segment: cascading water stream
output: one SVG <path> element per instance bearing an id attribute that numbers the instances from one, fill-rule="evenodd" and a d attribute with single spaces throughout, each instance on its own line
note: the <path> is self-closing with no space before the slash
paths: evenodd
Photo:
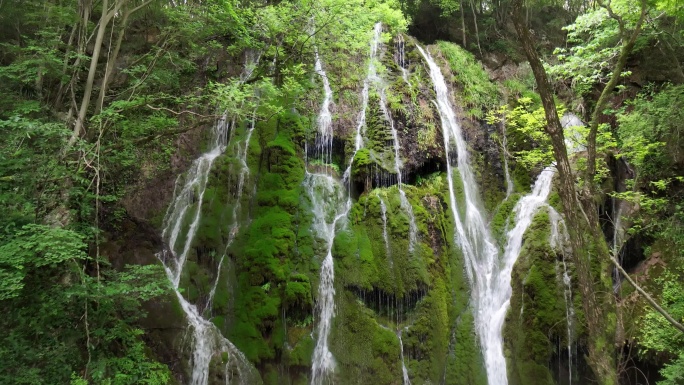
<path id="1" fill-rule="evenodd" d="M 514 185 L 510 173 L 508 161 L 508 148 L 506 130 L 506 124 L 505 119 L 502 123 L 503 131 L 502 139 L 503 153 L 504 167 L 504 171 L 506 186 L 506 195 L 505 199 L 508 199 L 512 194 L 514 190 Z"/>
<path id="2" fill-rule="evenodd" d="M 403 381 L 403 385 L 411 385 L 410 379 L 408 373 L 408 371 L 405 365 L 405 362 L 403 350 L 403 345 L 402 334 L 403 330 L 399 330 L 397 334 L 400 344 L 401 357 L 402 371 Z M 408 330 L 407 326 L 404 330 Z"/>
<path id="3" fill-rule="evenodd" d="M 396 47 L 396 51 L 395 60 L 402 72 L 402 77 L 405 82 L 410 85 L 408 78 L 408 72 L 406 68 L 408 65 L 407 61 L 405 57 L 405 42 L 403 34 L 398 34 L 397 38 Z"/>
<path id="4" fill-rule="evenodd" d="M 179 303 L 185 314 L 192 332 L 191 339 L 192 352 L 190 366 L 192 370 L 189 385 L 207 385 L 209 381 L 209 368 L 212 358 L 220 356 L 222 352 L 227 354 L 224 370 L 224 377 L 227 385 L 233 377 L 232 368 L 236 369 L 241 384 L 261 383 L 260 377 L 255 369 L 242 353 L 228 340 L 224 337 L 214 324 L 203 317 L 196 304 L 189 303 L 180 292 L 179 287 L 186 261 L 200 222 L 203 199 L 212 165 L 216 158 L 225 152 L 228 142 L 228 131 L 234 123 L 228 124 L 225 114 L 213 128 L 210 150 L 203 154 L 193 162 L 185 177 L 184 183 L 180 176 L 177 181 L 173 200 L 166 213 L 163 223 L 162 237 L 166 242 L 167 248 L 158 255 L 164 266 L 168 278 L 171 283 Z M 253 57 L 248 52 L 245 71 L 241 77 L 242 82 L 246 80 L 254 69 Z M 209 296 L 208 306 L 211 305 L 219 277 L 218 274 Z M 192 218 L 189 225 L 185 226 L 188 216 Z M 219 271 L 223 262 L 223 256 L 219 263 Z"/>
<path id="5" fill-rule="evenodd" d="M 462 250 L 466 264 L 466 269 L 471 285 L 471 293 L 475 307 L 475 324 L 483 351 L 489 384 L 496 385 L 503 385 L 507 384 L 505 359 L 503 355 L 500 329 L 490 330 L 492 321 L 501 310 L 501 286 L 499 282 L 499 259 L 498 250 L 488 228 L 478 199 L 479 195 L 477 187 L 469 161 L 467 147 L 450 100 L 448 88 L 439 67 L 428 53 L 419 46 L 417 47 L 430 67 L 430 74 L 436 94 L 436 104 L 441 119 L 447 165 L 449 193 L 452 213 L 455 225 L 455 240 Z M 459 202 L 456 198 L 451 155 L 455 146 L 457 157 L 457 165 L 463 189 L 464 205 L 462 219 L 459 211 Z M 510 292 L 510 274 L 503 289 Z"/>
<path id="6" fill-rule="evenodd" d="M 509 307 L 512 292 L 511 285 L 511 272 L 521 250 L 523 237 L 539 209 L 548 206 L 546 202 L 551 189 L 555 168 L 547 167 L 539 175 L 531 192 L 518 201 L 513 210 L 516 226 L 507 233 L 507 241 L 497 279 L 498 285 L 494 286 L 491 295 L 490 303 L 492 316 L 487 322 L 487 339 L 493 354 L 495 350 L 499 351 L 500 356 L 495 358 L 504 365 L 503 372 L 497 372 L 498 378 L 506 378 L 505 361 L 503 357 L 503 344 L 501 332 L 506 314 Z"/>
<path id="7" fill-rule="evenodd" d="M 307 173 L 304 183 L 309 197 L 311 201 L 314 218 L 312 226 L 318 237 L 323 240 L 326 254 L 321 266 L 317 302 L 316 306 L 319 312 L 316 343 L 313 358 L 311 384 L 316 385 L 321 384 L 332 375 L 335 365 L 335 360 L 329 349 L 328 341 L 335 309 L 334 297 L 335 293 L 334 284 L 334 261 L 332 255 L 332 248 L 335 236 L 337 223 L 341 220 L 345 219 L 351 205 L 349 200 L 345 200 L 344 187 L 330 175 Z"/>
<path id="8" fill-rule="evenodd" d="M 409 222 L 409 251 L 412 252 L 414 250 L 417 239 L 417 227 L 412 207 L 406 196 L 405 192 L 402 185 L 402 175 L 403 163 L 400 156 L 400 151 L 401 147 L 399 142 L 398 135 L 392 116 L 387 106 L 386 89 L 387 87 L 382 78 L 378 77 L 373 70 L 374 75 L 372 79 L 378 88 L 380 103 L 380 108 L 386 121 L 388 122 L 393 140 L 394 158 L 394 166 L 397 176 L 397 185 L 400 196 L 401 207 L 407 214 Z M 375 33 L 378 40 L 382 31 L 380 23 L 376 24 Z"/>
<path id="9" fill-rule="evenodd" d="M 228 249 L 232 244 L 240 228 L 240 222 L 238 216 L 240 211 L 245 181 L 249 175 L 249 168 L 247 164 L 247 157 L 249 145 L 251 138 L 256 126 L 256 116 L 257 108 L 254 108 L 249 128 L 245 139 L 241 146 L 239 145 L 237 150 L 240 167 L 240 173 L 238 179 L 238 185 L 235 203 L 233 207 L 228 239 L 226 243 L 225 250 L 220 259 L 217 269 L 216 277 L 208 298 L 207 307 L 211 312 L 213 301 L 220 278 L 221 269 Z"/>
<path id="10" fill-rule="evenodd" d="M 346 220 L 349 211 L 352 205 L 350 194 L 345 194 L 344 184 L 347 184 L 347 190 L 351 190 L 351 171 L 354 157 L 363 145 L 361 130 L 365 125 L 369 89 L 371 81 L 377 74 L 374 62 L 376 58 L 381 32 L 381 24 L 376 23 L 370 45 L 370 60 L 367 77 L 364 81 L 362 92 L 362 109 L 360 113 L 356 131 L 354 152 L 344 173 L 342 183 L 327 174 L 314 174 L 307 172 L 304 183 L 308 195 L 311 201 L 314 217 L 312 226 L 318 237 L 324 240 L 326 253 L 321 266 L 317 302 L 316 306 L 319 312 L 319 317 L 317 329 L 317 338 L 313 356 L 311 384 L 316 385 L 323 384 L 326 380 L 330 380 L 335 368 L 335 360 L 329 349 L 328 339 L 330 334 L 335 307 L 334 298 L 335 293 L 334 284 L 334 261 L 332 255 L 332 248 L 338 222 Z M 321 137 L 330 127 L 325 126 L 328 120 L 318 118 L 318 133 Z M 328 98 L 324 83 L 326 95 L 323 104 L 331 103 L 332 97 Z M 321 113 L 329 110 L 329 106 L 322 106 Z M 322 78 L 327 79 L 321 64 Z M 333 146 L 330 144 L 321 142 L 321 146 Z M 332 142 L 332 132 L 327 139 Z"/>
<path id="11" fill-rule="evenodd" d="M 381 196 L 378 196 L 380 203 L 381 213 L 383 224 L 383 237 L 385 246 L 385 250 L 388 257 L 389 259 L 391 251 L 390 253 L 390 251 L 388 234 L 387 229 L 387 208 L 386 204 L 384 200 Z M 392 264 L 391 260 L 390 258 L 390 263 Z"/>
<path id="12" fill-rule="evenodd" d="M 185 178 L 185 182 L 179 193 L 175 194 L 174 200 L 166 214 L 162 234 L 169 248 L 159 256 L 164 265 L 165 271 L 192 330 L 192 342 L 193 350 L 190 365 L 192 369 L 189 385 L 207 385 L 209 378 L 209 366 L 213 356 L 221 352 L 228 353 L 229 361 L 226 365 L 227 370 L 232 363 L 236 367 L 241 383 L 258 383 L 258 374 L 241 352 L 217 330 L 214 324 L 202 317 L 196 305 L 187 301 L 179 291 L 179 284 L 186 260 L 200 221 L 202 202 L 212 164 L 217 157 L 222 154 L 226 147 L 227 126 L 225 116 L 215 126 L 211 149 L 194 161 Z M 184 234 L 181 250 L 178 245 L 185 218 L 192 214 L 192 221 Z M 231 377 L 226 373 L 227 380 Z"/>
<path id="13" fill-rule="evenodd" d="M 566 325 L 567 339 L 568 367 L 569 377 L 568 384 L 572 384 L 572 365 L 573 361 L 572 346 L 575 314 L 572 297 L 572 287 L 571 280 L 565 258 L 567 252 L 566 247 L 568 243 L 568 236 L 563 219 L 557 211 L 550 206 L 548 206 L 550 225 L 551 223 L 551 232 L 549 238 L 549 243 L 552 249 L 561 251 L 563 256 L 561 263 L 563 271 L 562 270 L 561 278 L 564 290 L 563 289 L 566 312 Z"/>
<path id="14" fill-rule="evenodd" d="M 317 48 L 315 51 L 315 72 L 322 78 L 324 93 L 324 99 L 321 105 L 318 116 L 317 121 L 318 132 L 315 141 L 316 150 L 319 152 L 318 156 L 327 169 L 332 162 L 332 116 L 330 110 L 333 96 L 329 80 L 321 62 Z"/>
<path id="15" fill-rule="evenodd" d="M 317 121 L 317 134 L 315 144 L 315 150 L 326 165 L 324 174 L 311 174 L 307 172 L 304 184 L 312 204 L 312 210 L 314 215 L 313 228 L 316 233 L 324 242 L 326 254 L 321 266 L 317 302 L 316 306 L 319 311 L 319 319 L 317 331 L 318 337 L 314 351 L 312 370 L 311 385 L 320 384 L 331 374 L 335 366 L 334 358 L 328 347 L 328 339 L 335 307 L 334 300 L 334 262 L 332 256 L 332 249 L 337 221 L 346 216 L 346 210 L 339 204 L 344 201 L 343 187 L 329 174 L 331 170 L 327 166 L 328 159 L 332 145 L 332 130 L 330 110 L 330 104 L 332 100 L 332 91 L 317 51 L 315 57 L 315 71 L 322 77 L 324 86 L 324 99 L 320 109 Z"/>
<path id="16" fill-rule="evenodd" d="M 355 132 L 354 149 L 347 168 L 343 175 L 343 183 L 348 184 L 351 189 L 351 172 L 354 159 L 357 153 L 363 146 L 363 141 L 362 128 L 364 128 L 366 124 L 366 115 L 369 99 L 369 92 L 371 83 L 377 78 L 377 70 L 375 64 L 377 57 L 378 49 L 382 30 L 381 27 L 381 23 L 375 23 L 374 32 L 370 44 L 369 64 L 368 65 L 367 76 L 364 80 L 361 94 L 362 98 L 362 107 L 358 117 L 358 120 Z"/>

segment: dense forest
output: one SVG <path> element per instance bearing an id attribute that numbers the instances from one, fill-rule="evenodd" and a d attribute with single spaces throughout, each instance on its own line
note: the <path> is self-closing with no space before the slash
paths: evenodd
<path id="1" fill-rule="evenodd" d="M 0 0 L 0 310 L 0 384 L 189 384 L 403 384 L 559 384 L 684 384 L 684 4 L 677 0 Z"/>

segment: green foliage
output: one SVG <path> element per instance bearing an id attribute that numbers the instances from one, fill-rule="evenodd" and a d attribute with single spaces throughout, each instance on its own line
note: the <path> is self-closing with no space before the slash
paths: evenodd
<path id="1" fill-rule="evenodd" d="M 524 167 L 528 169 L 532 169 L 538 167 L 544 167 L 552 163 L 554 159 L 551 147 L 550 139 L 545 131 L 546 123 L 545 113 L 543 108 L 534 104 L 531 98 L 520 98 L 512 110 L 507 106 L 500 107 L 498 111 L 490 113 L 487 118 L 490 123 L 501 121 L 505 122 L 507 129 L 508 142 L 511 148 L 520 149 L 515 152 L 516 161 Z M 559 111 L 561 115 L 564 109 L 559 105 Z"/>
<path id="2" fill-rule="evenodd" d="M 53 268 L 66 262 L 85 259 L 85 244 L 80 234 L 68 230 L 32 224 L 26 225 L 16 232 L 10 240 L 0 246 L 0 301 L 19 296 L 25 285 L 24 279 L 27 274 L 31 274 L 43 267 Z"/>
<path id="3" fill-rule="evenodd" d="M 618 139 L 620 146 L 620 156 L 624 156 L 637 167 L 641 178 L 650 181 L 673 176 L 668 165 L 680 163 L 684 157 L 684 142 L 680 138 L 680 133 L 684 128 L 684 113 L 681 108 L 684 104 L 684 86 L 667 85 L 661 90 L 650 88 L 629 104 L 634 107 L 631 111 L 618 114 L 619 125 L 617 131 Z"/>
<path id="4" fill-rule="evenodd" d="M 658 354 L 665 354 L 671 358 L 661 371 L 664 380 L 657 383 L 661 385 L 673 385 L 681 383 L 684 378 L 684 338 L 681 333 L 671 326 L 661 314 L 649 307 L 646 313 L 639 322 L 639 345 L 641 346 L 640 355 L 647 356 Z M 674 271 L 666 271 L 656 279 L 656 284 L 662 287 L 660 303 L 674 318 L 679 320 L 684 319 L 684 299 L 681 294 L 684 290 L 681 279 L 683 271 L 680 265 Z"/>
<path id="5" fill-rule="evenodd" d="M 564 28 L 568 33 L 568 42 L 572 45 L 568 48 L 556 48 L 554 53 L 560 63 L 549 67 L 549 74 L 565 80 L 572 80 L 572 86 L 580 96 L 590 92 L 595 84 L 606 82 L 612 68 L 612 60 L 620 51 L 618 24 L 614 19 L 610 18 L 607 11 L 603 8 L 599 8 L 593 11 L 579 16 L 573 24 Z"/>
<path id="6" fill-rule="evenodd" d="M 438 46 L 448 63 L 453 76 L 452 81 L 458 85 L 459 89 L 459 94 L 463 99 L 463 107 L 468 108 L 467 113 L 476 118 L 483 118 L 486 111 L 493 108 L 499 103 L 500 97 L 498 89 L 495 84 L 490 81 L 489 76 L 480 63 L 476 60 L 474 56 L 457 45 L 449 42 L 439 41 Z"/>

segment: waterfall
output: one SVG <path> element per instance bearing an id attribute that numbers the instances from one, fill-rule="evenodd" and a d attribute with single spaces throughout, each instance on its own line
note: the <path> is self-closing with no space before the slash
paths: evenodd
<path id="1" fill-rule="evenodd" d="M 330 106 L 332 102 L 332 92 L 329 80 L 321 62 L 317 48 L 315 51 L 315 72 L 322 78 L 324 93 L 324 99 L 321 105 L 318 116 L 317 121 L 318 132 L 316 138 L 315 147 L 321 161 L 327 169 L 332 162 L 332 116 L 330 110 Z"/>
<path id="2" fill-rule="evenodd" d="M 353 162 L 356 154 L 363 146 L 362 128 L 366 126 L 366 114 L 369 98 L 369 91 L 371 83 L 377 78 L 377 70 L 375 65 L 375 61 L 377 58 L 378 48 L 382 32 L 381 23 L 376 23 L 374 29 L 373 36 L 370 43 L 369 65 L 368 63 L 367 77 L 364 80 L 362 90 L 362 107 L 358 117 L 358 120 L 355 132 L 354 149 L 347 168 L 344 173 L 343 177 L 343 181 L 351 186 L 351 171 Z"/>
<path id="3" fill-rule="evenodd" d="M 510 175 L 508 160 L 508 150 L 506 130 L 506 124 L 505 119 L 502 122 L 502 130 L 503 136 L 502 140 L 503 152 L 504 167 L 504 171 L 506 186 L 506 199 L 508 199 L 512 194 L 514 190 L 514 185 Z"/>
<path id="4" fill-rule="evenodd" d="M 317 331 L 317 338 L 313 357 L 311 385 L 322 384 L 332 373 L 335 367 L 334 357 L 329 349 L 328 340 L 335 308 L 334 297 L 335 292 L 334 285 L 334 263 L 332 255 L 332 249 L 337 223 L 341 220 L 345 219 L 351 206 L 350 200 L 345 200 L 344 187 L 330 175 L 307 173 L 304 184 L 311 202 L 314 217 L 312 226 L 317 236 L 324 241 L 326 255 L 321 266 L 318 291 L 317 308 L 319 315 Z"/>
<path id="5" fill-rule="evenodd" d="M 335 307 L 334 298 L 334 262 L 332 256 L 332 249 L 337 222 L 346 216 L 348 210 L 344 197 L 344 188 L 330 174 L 330 170 L 327 165 L 330 161 L 333 137 L 332 132 L 331 116 L 329 107 L 332 100 L 332 92 L 328 79 L 317 51 L 315 55 L 315 71 L 323 78 L 324 99 L 320 109 L 317 124 L 316 150 L 321 156 L 321 161 L 326 165 L 324 174 L 311 174 L 307 172 L 304 184 L 312 204 L 313 220 L 313 228 L 317 236 L 324 241 L 326 253 L 321 266 L 317 302 L 316 306 L 319 312 L 319 319 L 317 331 L 318 337 L 314 351 L 311 384 L 321 384 L 334 370 L 335 362 L 328 345 L 328 339 Z"/>
<path id="6" fill-rule="evenodd" d="M 408 78 L 408 73 L 407 68 L 408 64 L 405 55 L 405 41 L 402 33 L 397 36 L 397 42 L 395 43 L 396 47 L 395 61 L 401 70 L 402 72 L 402 77 L 405 82 L 410 85 Z"/>
<path id="7" fill-rule="evenodd" d="M 228 359 L 224 367 L 226 384 L 233 378 L 232 367 L 236 369 L 241 384 L 261 383 L 261 379 L 255 369 L 242 353 L 228 340 L 220 332 L 213 323 L 203 317 L 196 304 L 191 303 L 179 292 L 179 285 L 186 261 L 200 222 L 203 199 L 212 165 L 216 158 L 223 154 L 228 144 L 228 131 L 231 127 L 224 114 L 213 127 L 210 149 L 194 161 L 185 176 L 184 183 L 181 175 L 177 180 L 173 200 L 164 216 L 162 236 L 168 247 L 157 255 L 161 261 L 181 307 L 185 314 L 192 332 L 191 339 L 192 353 L 190 365 L 191 370 L 190 385 L 207 385 L 209 381 L 209 368 L 212 358 L 221 357 L 221 353 L 228 353 Z M 241 77 L 242 82 L 251 75 L 255 65 L 252 61 L 252 56 L 248 52 L 245 71 Z M 218 274 L 210 293 L 206 308 L 210 308 L 219 278 Z M 220 271 L 225 255 L 220 258 L 218 267 Z M 240 177 L 244 181 L 244 170 Z M 187 226 L 188 220 L 185 218 L 192 218 Z M 235 217 L 233 226 L 237 226 Z M 250 134 L 254 126 L 253 120 Z"/>
<path id="8" fill-rule="evenodd" d="M 376 75 L 372 78 L 377 85 L 380 101 L 380 108 L 386 121 L 389 123 L 390 131 L 393 139 L 394 159 L 394 166 L 397 176 L 397 184 L 400 197 L 401 206 L 408 216 L 409 222 L 409 251 L 412 252 L 417 241 L 417 227 L 412 207 L 406 196 L 405 192 L 402 185 L 402 175 L 403 163 L 400 156 L 400 151 L 401 147 L 399 142 L 398 135 L 392 116 L 387 105 L 386 92 L 387 86 L 381 78 Z M 378 41 L 382 32 L 380 22 L 375 27 L 376 35 Z"/>
<path id="9" fill-rule="evenodd" d="M 361 129 L 365 126 L 369 87 L 371 83 L 377 76 L 375 61 L 381 34 L 381 23 L 376 23 L 370 45 L 370 54 L 367 78 L 364 81 L 362 92 L 362 109 L 359 115 L 354 143 L 355 147 L 341 183 L 334 179 L 331 175 L 323 174 L 314 174 L 307 172 L 304 183 L 307 193 L 311 202 L 314 217 L 312 227 L 319 238 L 325 241 L 326 255 L 322 262 L 319 281 L 317 304 L 316 305 L 319 315 L 317 330 L 317 339 L 313 356 L 311 385 L 319 385 L 330 379 L 335 368 L 335 360 L 329 349 L 328 341 L 335 309 L 334 294 L 334 261 L 332 255 L 332 248 L 338 222 L 344 222 L 352 205 L 351 194 L 345 194 L 344 183 L 348 184 L 346 190 L 351 190 L 351 171 L 354 157 L 363 145 Z M 328 120 L 318 118 L 319 133 L 323 131 L 322 124 Z M 320 112 L 324 114 L 327 108 L 322 107 Z M 332 133 L 327 140 L 332 141 Z M 323 71 L 322 64 L 319 70 Z"/>
<path id="10" fill-rule="evenodd" d="M 386 255 L 387 255 L 389 259 L 390 257 L 391 251 L 390 251 L 388 235 L 387 230 L 387 208 L 384 200 L 381 196 L 377 195 L 380 201 L 380 205 L 383 224 L 383 236 L 385 247 Z M 391 265 L 392 264 L 391 259 L 390 260 Z"/>
<path id="11" fill-rule="evenodd" d="M 513 210 L 515 217 L 515 227 L 507 233 L 507 240 L 501 266 L 498 272 L 498 284 L 493 291 L 491 300 L 493 317 L 488 322 L 488 338 L 492 343 L 492 348 L 503 352 L 501 332 L 506 314 L 509 306 L 512 292 L 510 283 L 512 268 L 521 252 L 523 236 L 531 224 L 534 217 L 540 208 L 547 207 L 547 199 L 550 192 L 555 171 L 555 167 L 547 167 L 539 175 L 531 192 L 517 202 Z M 503 366 L 503 372 L 497 374 L 505 379 L 506 372 Z M 505 365 L 504 356 L 500 352 L 501 356 L 497 358 Z"/>
<path id="12" fill-rule="evenodd" d="M 183 297 L 178 289 L 183 269 L 200 221 L 203 197 L 212 164 L 217 157 L 222 154 L 226 147 L 227 126 L 225 116 L 215 126 L 211 149 L 194 161 L 185 178 L 185 182 L 180 191 L 174 196 L 174 200 L 166 213 L 162 235 L 169 249 L 159 255 L 177 298 L 184 312 L 192 330 L 192 340 L 193 350 L 191 360 L 192 371 L 189 385 L 207 385 L 209 380 L 209 367 L 212 357 L 216 357 L 221 352 L 229 353 L 230 362 L 226 363 L 226 371 L 231 363 L 236 365 L 241 383 L 253 383 L 258 381 L 258 375 L 247 359 L 230 341 L 223 337 L 214 324 L 202 317 L 196 305 L 192 304 Z M 182 246 L 179 251 L 179 237 L 186 217 L 192 215 L 192 219 L 182 241 Z"/>
<path id="13" fill-rule="evenodd" d="M 475 307 L 475 321 L 476 329 L 484 355 L 485 363 L 489 384 L 503 385 L 507 384 L 505 359 L 503 355 L 501 339 L 501 329 L 492 324 L 492 320 L 504 317 L 497 314 L 502 311 L 499 278 L 499 258 L 498 251 L 488 227 L 478 198 L 479 194 L 470 164 L 466 145 L 452 105 L 446 83 L 439 67 L 428 53 L 418 46 L 419 50 L 430 67 L 430 74 L 437 97 L 436 103 L 441 120 L 445 151 L 447 159 L 448 184 L 452 214 L 455 222 L 455 241 L 460 247 L 464 256 L 468 277 L 471 283 L 471 294 Z M 464 202 L 464 218 L 461 218 L 456 197 L 451 156 L 454 146 L 457 156 L 457 167 L 463 188 Z M 510 292 L 510 275 L 503 286 L 504 291 Z"/>
<path id="14" fill-rule="evenodd" d="M 214 283 L 210 292 L 207 307 L 210 311 L 213 304 L 213 301 L 220 278 L 221 269 L 228 249 L 232 244 L 239 230 L 240 224 L 238 216 L 240 211 L 245 181 L 249 175 L 249 168 L 247 164 L 247 155 L 250 141 L 256 125 L 256 115 L 257 107 L 255 107 L 252 114 L 252 118 L 250 124 L 246 137 L 242 145 L 238 145 L 237 153 L 240 166 L 240 173 L 238 179 L 238 185 L 235 203 L 233 207 L 228 239 L 226 243 L 225 250 L 220 259 L 218 264 L 216 277 Z"/>
<path id="15" fill-rule="evenodd" d="M 409 378 L 407 369 L 405 365 L 405 361 L 404 356 L 403 349 L 402 330 L 399 330 L 397 334 L 400 343 L 401 359 L 402 369 L 403 381 L 403 385 L 411 385 L 410 379 Z M 404 330 L 408 330 L 407 326 Z"/>
<path id="16" fill-rule="evenodd" d="M 561 275 L 566 313 L 566 331 L 567 343 L 566 347 L 568 355 L 568 365 L 569 379 L 568 384 L 572 384 L 572 365 L 573 361 L 572 346 L 575 314 L 572 297 L 572 287 L 571 280 L 566 263 L 565 256 L 567 254 L 566 247 L 568 243 L 568 236 L 563 219 L 557 211 L 549 206 L 549 217 L 551 225 L 551 231 L 549 239 L 550 246 L 555 250 L 561 251 L 563 256 L 561 262 L 563 271 Z"/>

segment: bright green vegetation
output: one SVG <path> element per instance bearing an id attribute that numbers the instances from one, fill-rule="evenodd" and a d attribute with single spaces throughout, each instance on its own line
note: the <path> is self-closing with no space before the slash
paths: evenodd
<path id="1" fill-rule="evenodd" d="M 465 109 L 467 114 L 479 119 L 483 118 L 486 111 L 495 107 L 499 102 L 499 91 L 494 83 L 490 81 L 488 73 L 484 69 L 481 63 L 478 62 L 472 54 L 455 44 L 447 42 L 441 41 L 437 45 L 449 65 L 449 69 L 453 77 L 452 82 L 454 82 L 461 91 L 459 96 L 462 98 L 460 106 Z"/>
<path id="2" fill-rule="evenodd" d="M 565 355 L 568 341 L 566 301 L 564 297 L 563 268 L 563 254 L 551 248 L 549 241 L 549 217 L 545 209 L 540 209 L 524 236 L 524 245 L 512 274 L 513 296 L 504 329 L 509 366 L 509 380 L 511 384 L 524 384 L 528 383 L 553 384 L 558 378 L 558 374 L 552 372 L 553 364 L 560 356 Z M 571 331 L 573 340 L 582 333 L 581 306 L 577 295 L 569 305 L 574 309 L 575 315 Z M 572 265 L 567 262 L 568 275 L 572 276 Z M 575 287 L 572 293 L 578 293 Z"/>

